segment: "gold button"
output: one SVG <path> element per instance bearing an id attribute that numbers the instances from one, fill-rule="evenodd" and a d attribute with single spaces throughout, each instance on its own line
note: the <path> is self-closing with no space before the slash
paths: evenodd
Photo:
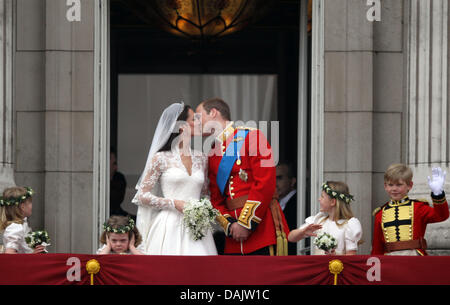
<path id="1" fill-rule="evenodd" d="M 234 190 L 234 187 L 230 187 L 230 190 Z"/>

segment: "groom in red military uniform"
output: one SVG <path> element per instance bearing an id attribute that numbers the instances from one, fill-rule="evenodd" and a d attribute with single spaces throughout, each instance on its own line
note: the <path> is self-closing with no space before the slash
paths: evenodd
<path id="1" fill-rule="evenodd" d="M 262 133 L 256 129 L 244 127 L 234 127 L 232 122 L 228 105 L 219 98 L 203 101 L 196 110 L 198 121 L 200 115 L 204 134 L 210 134 L 214 131 L 215 138 L 209 156 L 209 171 L 208 175 L 210 182 L 211 201 L 213 205 L 222 215 L 217 219 L 222 226 L 226 236 L 224 254 L 259 255 L 287 255 L 287 236 L 289 232 L 287 224 L 275 195 L 276 181 L 276 172 L 270 146 Z"/>

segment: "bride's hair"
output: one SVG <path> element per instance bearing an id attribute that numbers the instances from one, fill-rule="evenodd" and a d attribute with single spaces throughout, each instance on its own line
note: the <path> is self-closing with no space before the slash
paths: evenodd
<path id="1" fill-rule="evenodd" d="M 166 143 L 158 152 L 166 151 L 170 151 L 172 147 L 172 143 L 174 140 L 179 134 L 179 130 L 174 130 L 172 134 L 170 136 Z M 188 118 L 189 110 L 192 109 L 189 105 L 185 105 L 183 110 L 180 114 L 177 119 L 177 121 L 186 121 Z"/>

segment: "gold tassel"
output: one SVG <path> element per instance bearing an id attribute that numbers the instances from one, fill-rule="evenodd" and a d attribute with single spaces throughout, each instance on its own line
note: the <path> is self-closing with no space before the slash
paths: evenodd
<path id="1" fill-rule="evenodd" d="M 281 233 L 281 231 L 277 230 L 276 232 L 277 248 L 277 256 L 281 256 L 283 252 L 283 241 Z"/>
<path id="2" fill-rule="evenodd" d="M 273 245 L 270 245 L 269 248 L 270 256 L 274 256 L 274 249 Z"/>
<path id="3" fill-rule="evenodd" d="M 334 285 L 337 285 L 338 274 L 340 274 L 344 268 L 342 261 L 336 259 L 329 262 L 329 269 L 330 273 L 334 274 Z"/>
<path id="4" fill-rule="evenodd" d="M 288 255 L 288 241 L 286 235 L 286 233 L 284 232 L 282 232 L 283 244 L 283 255 L 286 256 Z"/>
<path id="5" fill-rule="evenodd" d="M 90 285 L 94 285 L 94 274 L 97 274 L 100 270 L 100 265 L 98 261 L 94 259 L 91 260 L 89 260 L 86 264 L 86 268 L 89 275 L 90 273 Z"/>

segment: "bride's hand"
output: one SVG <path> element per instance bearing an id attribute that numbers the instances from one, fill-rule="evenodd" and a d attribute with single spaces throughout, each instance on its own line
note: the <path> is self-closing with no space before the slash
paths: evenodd
<path id="1" fill-rule="evenodd" d="M 174 200 L 174 203 L 175 207 L 179 212 L 183 213 L 184 205 L 185 207 L 186 202 L 181 200 Z"/>

